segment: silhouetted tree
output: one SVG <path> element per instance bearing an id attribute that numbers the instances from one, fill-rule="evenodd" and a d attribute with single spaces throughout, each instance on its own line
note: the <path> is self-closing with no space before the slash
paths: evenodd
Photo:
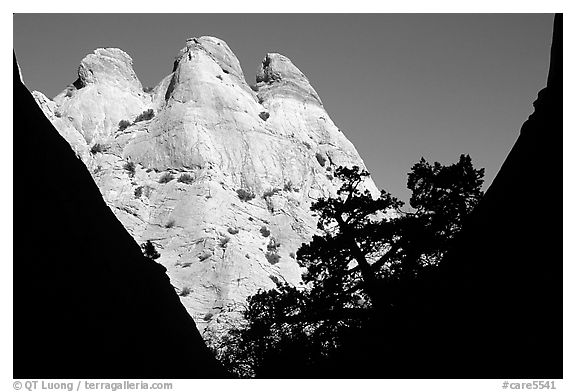
<path id="1" fill-rule="evenodd" d="M 415 212 L 404 212 L 400 220 L 402 234 L 396 247 L 398 251 L 398 259 L 402 263 L 396 263 L 397 269 L 403 276 L 417 274 L 420 269 L 439 263 L 448 248 L 450 242 L 461 229 L 464 218 L 469 215 L 481 198 L 483 194 L 481 187 L 483 183 L 484 169 L 474 169 L 471 159 L 468 155 L 461 155 L 457 163 L 447 166 L 443 166 L 437 162 L 431 165 L 423 158 L 414 166 L 408 176 L 408 188 L 413 192 L 409 202 Z"/>
<path id="2" fill-rule="evenodd" d="M 148 239 L 145 243 L 141 244 L 142 251 L 144 256 L 152 260 L 156 260 L 157 259 L 161 256 L 159 252 L 156 249 L 153 243 L 149 240 Z"/>
<path id="3" fill-rule="evenodd" d="M 309 366 L 328 356 L 340 347 L 342 337 L 360 329 L 367 320 L 394 307 L 399 299 L 396 288 L 417 277 L 421 272 L 438 264 L 449 247 L 450 241 L 460 229 L 463 220 L 477 204 L 482 195 L 483 169 L 475 170 L 469 157 L 462 155 L 457 163 L 449 166 L 431 165 L 423 159 L 413 166 L 408 176 L 408 188 L 413 192 L 409 203 L 414 211 L 406 212 L 401 210 L 403 203 L 384 190 L 376 200 L 363 184 L 369 173 L 355 166 L 351 168 L 339 167 L 333 174 L 342 183 L 336 198 L 320 199 L 310 208 L 318 214 L 318 228 L 323 235 L 315 235 L 310 243 L 302 246 L 297 254 L 298 263 L 306 269 L 300 289 L 280 282 L 274 290 L 260 291 L 248 299 L 248 305 L 244 313 L 247 322 L 246 326 L 229 333 L 219 346 L 218 355 L 225 365 L 242 376 L 275 376 L 283 366 Z"/>

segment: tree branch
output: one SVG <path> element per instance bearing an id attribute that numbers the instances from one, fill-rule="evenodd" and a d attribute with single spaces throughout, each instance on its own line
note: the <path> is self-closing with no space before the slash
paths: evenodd
<path id="1" fill-rule="evenodd" d="M 379 299 L 376 284 L 376 277 L 365 257 L 355 240 L 354 236 L 350 231 L 349 226 L 345 224 L 341 215 L 336 215 L 335 218 L 344 237 L 344 239 L 348 244 L 349 249 L 356 260 L 366 286 L 366 293 L 370 298 L 375 306 L 379 306 Z"/>
<path id="2" fill-rule="evenodd" d="M 380 267 L 384 264 L 389 261 L 392 256 L 399 250 L 400 246 L 399 242 L 395 242 L 397 243 L 393 244 L 389 251 L 385 254 L 378 260 L 374 263 L 369 266 L 373 269 L 375 269 Z M 360 269 L 359 265 L 347 271 L 348 275 L 349 274 L 359 271 Z"/>

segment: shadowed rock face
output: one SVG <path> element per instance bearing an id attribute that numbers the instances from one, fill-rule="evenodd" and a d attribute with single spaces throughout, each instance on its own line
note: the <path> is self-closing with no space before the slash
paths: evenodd
<path id="1" fill-rule="evenodd" d="M 290 60 L 280 54 L 267 54 L 263 61 L 254 90 L 246 83 L 239 62 L 225 42 L 213 37 L 190 38 L 176 57 L 172 71 L 149 93 L 144 93 L 131 67 L 131 58 L 119 49 L 99 49 L 81 61 L 78 88 L 69 88 L 51 101 L 35 91 L 35 97 L 46 115 L 90 170 L 105 200 L 128 231 L 140 243 L 151 240 L 162 255 L 158 261 L 166 267 L 183 303 L 207 339 L 240 321 L 240 311 L 247 297 L 258 290 L 275 287 L 274 280 L 286 281 L 296 285 L 301 282 L 301 272 L 294 255 L 303 242 L 309 241 L 316 230 L 316 220 L 308 208 L 319 197 L 335 196 L 339 185 L 333 178 L 333 170 L 339 166 L 365 166 L 354 147 L 332 122 L 306 77 Z M 136 116 L 148 109 L 154 110 L 154 118 L 134 122 Z M 376 185 L 370 180 L 364 185 L 377 196 Z M 134 173 L 124 169 L 128 161 L 135 164 Z M 126 128 L 118 128 L 120 119 L 132 123 Z M 238 191 L 255 195 L 252 199 L 239 197 Z"/>
<path id="2" fill-rule="evenodd" d="M 162 266 L 142 256 L 140 248 L 106 204 L 86 167 L 37 106 L 34 99 L 21 82 L 14 61 L 14 115 L 15 189 L 14 208 L 16 215 L 14 229 L 14 377 L 21 379 L 56 378 L 170 378 L 221 377 L 226 376 L 205 345 L 192 319 L 183 307 Z M 45 102 L 45 108 L 53 108 L 53 103 Z M 83 89 L 90 89 L 90 81 Z"/>

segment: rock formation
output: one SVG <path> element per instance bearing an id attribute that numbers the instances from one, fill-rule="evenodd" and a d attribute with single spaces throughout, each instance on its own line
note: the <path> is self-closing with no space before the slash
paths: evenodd
<path id="1" fill-rule="evenodd" d="M 131 235 L 140 243 L 150 240 L 162 255 L 157 261 L 166 267 L 184 305 L 208 340 L 241 319 L 240 312 L 247 297 L 260 289 L 272 288 L 277 280 L 299 285 L 301 271 L 294 257 L 298 248 L 316 232 L 316 220 L 309 209 L 312 202 L 321 197 L 334 196 L 338 186 L 331 173 L 338 166 L 364 165 L 354 147 L 329 118 L 318 95 L 302 72 L 286 57 L 273 53 L 266 55 L 257 74 L 255 86 L 249 86 L 237 59 L 225 42 L 213 37 L 190 38 L 177 56 L 171 73 L 150 91 L 144 91 L 133 70 L 131 57 L 119 49 L 98 49 L 81 61 L 77 80 L 51 101 L 36 91 L 34 95 L 42 110 L 90 170 L 105 200 Z M 379 192 L 371 180 L 364 185 L 376 196 Z"/>
<path id="2" fill-rule="evenodd" d="M 38 94 L 33 98 L 21 81 L 14 61 L 14 275 L 14 379 L 59 378 L 196 378 L 221 377 L 227 376 L 205 345 L 192 319 L 183 307 L 162 266 L 143 256 L 139 246 L 121 224 L 104 201 L 86 166 L 76 157 L 82 148 L 74 152 L 46 118 L 34 101 L 39 101 L 46 113 L 72 145 L 81 148 L 83 139 L 66 120 L 56 116 L 57 105 Z M 85 124 L 93 124 L 97 117 L 86 114 Z M 96 68 L 93 77 L 99 77 Z"/>

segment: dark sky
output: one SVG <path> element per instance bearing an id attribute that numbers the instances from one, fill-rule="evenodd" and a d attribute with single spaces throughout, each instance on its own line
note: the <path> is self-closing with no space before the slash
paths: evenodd
<path id="1" fill-rule="evenodd" d="M 412 165 L 422 157 L 445 164 L 455 162 L 461 153 L 470 154 L 476 167 L 485 167 L 487 184 L 491 182 L 517 137 L 520 127 L 532 110 L 532 104 L 546 80 L 553 21 L 553 14 L 38 14 L 16 14 L 14 18 L 14 47 L 28 88 L 53 97 L 76 79 L 77 66 L 83 57 L 97 47 L 119 47 L 132 56 L 135 70 L 144 86 L 153 86 L 171 71 L 173 59 L 188 37 L 210 35 L 224 39 L 239 58 L 248 83 L 254 82 L 257 66 L 267 52 L 279 52 L 290 58 L 308 77 L 320 96 L 328 113 L 336 124 L 356 146 L 378 186 L 407 201 L 406 179 Z"/>

